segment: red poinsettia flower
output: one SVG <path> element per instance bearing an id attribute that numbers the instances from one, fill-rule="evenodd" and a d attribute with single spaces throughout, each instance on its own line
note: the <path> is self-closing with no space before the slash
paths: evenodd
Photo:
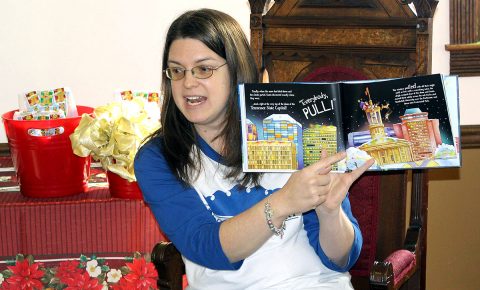
<path id="1" fill-rule="evenodd" d="M 41 281 L 37 280 L 44 276 L 44 271 L 38 269 L 40 264 L 36 263 L 33 263 L 30 265 L 29 261 L 26 259 L 22 261 L 17 261 L 14 266 L 8 266 L 8 270 L 12 271 L 12 276 L 6 280 L 11 287 L 15 289 L 26 289 L 24 290 L 42 289 L 43 286 Z"/>
<path id="2" fill-rule="evenodd" d="M 118 283 L 111 285 L 110 286 L 112 290 L 129 290 L 133 288 L 134 286 L 129 283 L 128 281 L 123 278 L 121 278 Z"/>
<path id="3" fill-rule="evenodd" d="M 56 273 L 56 277 L 58 277 L 62 283 L 67 284 L 65 280 L 71 277 L 73 276 L 71 275 L 77 274 L 81 274 L 83 269 L 79 268 L 80 262 L 76 260 L 67 260 L 69 261 L 60 262 Z"/>
<path id="4" fill-rule="evenodd" d="M 84 289 L 95 290 L 102 290 L 102 285 L 100 284 L 98 279 L 94 278 L 90 278 L 90 277 L 87 271 L 82 274 L 76 273 L 67 278 L 66 278 L 64 283 L 68 285 L 69 286 L 64 289 L 67 290 L 80 290 Z"/>
<path id="5" fill-rule="evenodd" d="M 133 263 L 126 263 L 127 267 L 131 270 L 128 274 L 124 276 L 125 281 L 132 287 L 135 287 L 129 289 L 139 289 L 144 290 L 153 289 L 157 289 L 156 281 L 158 277 L 158 275 L 153 264 L 151 263 L 146 263 L 145 258 L 137 258 L 139 259 L 134 259 Z"/>

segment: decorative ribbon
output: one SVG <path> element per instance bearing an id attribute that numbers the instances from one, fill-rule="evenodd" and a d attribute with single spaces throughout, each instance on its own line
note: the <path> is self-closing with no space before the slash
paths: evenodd
<path id="1" fill-rule="evenodd" d="M 152 110 L 150 104 L 144 98 L 135 98 L 130 101 L 113 102 L 104 106 L 97 107 L 94 111 L 93 116 L 84 113 L 79 124 L 70 138 L 74 154 L 83 157 L 91 156 L 95 161 L 100 162 L 103 169 L 111 171 L 130 181 L 136 181 L 134 173 L 133 164 L 134 158 L 143 140 L 149 135 L 160 128 L 159 115 L 160 108 L 155 104 L 157 110 Z"/>

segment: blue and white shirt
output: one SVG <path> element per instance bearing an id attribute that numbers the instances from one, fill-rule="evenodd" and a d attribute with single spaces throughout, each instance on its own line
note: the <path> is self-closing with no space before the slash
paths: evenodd
<path id="1" fill-rule="evenodd" d="M 362 244 L 362 236 L 356 220 L 352 215 L 348 197 L 342 202 L 342 208 L 353 224 L 355 237 L 346 267 L 340 267 L 330 261 L 321 248 L 319 241 L 319 224 L 317 215 L 314 210 L 293 216 L 287 219 L 284 237 L 273 236 L 253 254 L 244 260 L 231 264 L 222 249 L 219 236 L 219 230 L 221 222 L 248 209 L 285 184 L 290 177 L 291 173 L 265 173 L 262 177 L 259 186 L 243 188 L 234 180 L 225 179 L 226 168 L 222 163 L 222 158 L 204 140 L 198 139 L 201 152 L 202 171 L 191 186 L 185 186 L 172 173 L 163 155 L 159 138 L 155 138 L 146 143 L 138 152 L 135 162 L 135 173 L 145 201 L 150 207 L 164 233 L 172 241 L 182 254 L 185 263 L 189 289 L 207 289 L 211 290 L 242 289 L 352 289 L 348 272 L 358 258 Z"/>

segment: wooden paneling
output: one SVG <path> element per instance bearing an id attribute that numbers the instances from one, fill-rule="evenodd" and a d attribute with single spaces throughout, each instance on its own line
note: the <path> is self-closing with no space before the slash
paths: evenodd
<path id="1" fill-rule="evenodd" d="M 390 47 L 403 47 L 407 49 L 414 49 L 416 41 L 415 31 L 411 29 L 394 28 L 386 29 L 382 29 L 374 27 L 360 27 L 356 28 L 350 27 L 333 27 L 329 26 L 315 27 L 274 27 L 265 29 L 265 45 L 276 43 L 284 43 L 299 44 L 307 46 L 330 45 L 352 47 L 350 46 L 360 47 L 364 46 L 368 48 L 379 47 L 386 49 Z"/>
<path id="2" fill-rule="evenodd" d="M 461 76 L 476 76 L 480 75 L 480 44 L 458 44 L 454 45 L 447 45 L 446 47 L 450 52 L 450 74 L 455 74 Z"/>
<path id="3" fill-rule="evenodd" d="M 467 44 L 476 42 L 480 40 L 480 29 L 479 25 L 480 9 L 480 0 L 450 0 L 450 44 Z"/>
<path id="4" fill-rule="evenodd" d="M 267 16 L 286 16 L 293 17 L 299 15 L 303 17 L 315 16 L 316 17 L 335 18 L 340 19 L 344 17 L 349 17 L 356 18 L 360 17 L 369 18 L 404 18 L 408 17 L 413 18 L 415 17 L 411 10 L 399 1 L 362 0 L 364 1 L 346 0 L 299 0 L 295 1 L 274 1 L 279 4 L 268 12 Z"/>
<path id="5" fill-rule="evenodd" d="M 480 125 L 465 125 L 461 126 L 461 147 L 464 148 L 480 148 Z"/>
<path id="6" fill-rule="evenodd" d="M 462 76 L 480 76 L 480 0 L 450 0 L 450 45 L 446 45 L 446 50 L 450 51 L 450 73 Z"/>

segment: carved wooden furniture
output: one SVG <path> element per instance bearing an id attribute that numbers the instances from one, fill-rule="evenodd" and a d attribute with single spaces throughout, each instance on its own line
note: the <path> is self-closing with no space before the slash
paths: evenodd
<path id="1" fill-rule="evenodd" d="M 185 269 L 183 261 L 180 253 L 171 242 L 161 242 L 156 244 L 152 251 L 151 259 L 155 266 L 158 273 L 158 280 L 157 285 L 160 290 L 183 290 L 183 277 L 185 273 Z"/>
<path id="2" fill-rule="evenodd" d="M 430 73 L 431 63 L 431 35 L 432 19 L 437 1 L 366 0 L 362 1 L 343 0 L 287 0 L 281 1 L 249 0 L 251 8 L 251 44 L 258 68 L 270 82 L 311 81 L 324 81 L 405 77 Z M 359 221 L 364 238 L 364 244 L 360 258 L 351 272 L 354 289 L 425 289 L 428 177 L 426 171 L 414 170 L 410 172 L 400 171 L 364 174 L 350 189 L 350 198 L 353 212 Z M 157 245 L 153 253 L 153 259 L 159 269 L 170 263 L 182 262 L 179 255 L 173 257 L 165 254 L 175 252 L 174 245 L 163 243 Z M 164 272 L 165 281 L 158 283 L 166 289 L 180 289 L 181 279 L 177 273 Z M 409 221 L 406 225 L 407 198 L 407 182 L 410 177 L 412 183 Z M 408 4 L 416 9 L 416 15 Z M 161 257 L 166 257 L 166 262 L 162 261 Z M 175 271 L 182 268 L 177 266 Z"/>

